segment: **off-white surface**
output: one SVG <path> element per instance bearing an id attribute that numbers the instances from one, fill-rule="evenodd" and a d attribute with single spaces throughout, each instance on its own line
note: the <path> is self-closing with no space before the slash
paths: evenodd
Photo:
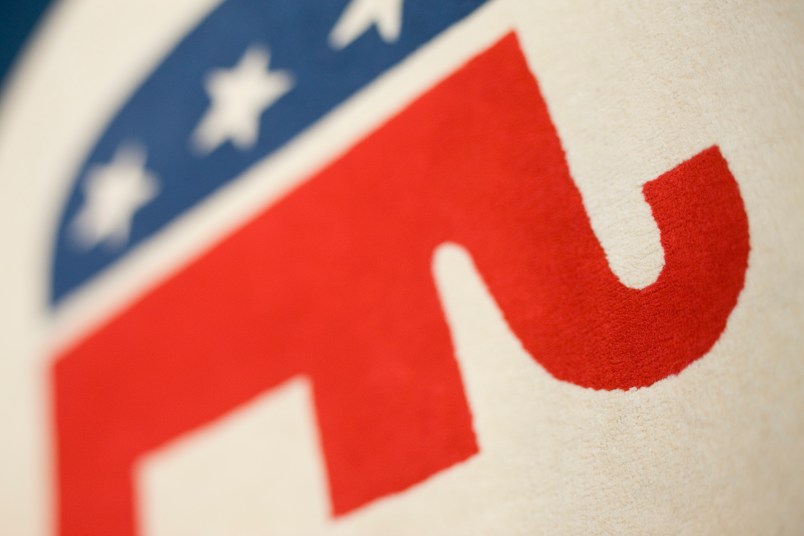
<path id="1" fill-rule="evenodd" d="M 482 453 L 400 495 L 381 500 L 335 522 L 328 519 L 324 481 L 307 387 L 301 379 L 142 459 L 136 484 L 144 500 L 143 521 L 151 536 L 197 534 L 230 515 L 238 518 L 243 535 L 269 533 L 273 523 L 300 522 L 297 533 L 428 534 L 800 534 L 804 525 L 804 305 L 804 37 L 804 10 L 798 2 L 744 3 L 681 2 L 668 8 L 653 2 L 548 2 L 497 0 L 459 24 L 162 233 L 51 315 L 44 307 L 50 250 L 60 205 L 76 169 L 110 117 L 163 54 L 217 2 L 188 0 L 119 2 L 73 0 L 55 12 L 0 105 L 0 434 L 0 534 L 44 536 L 51 522 L 45 366 L 55 352 L 241 221 L 282 195 L 432 85 L 514 28 L 540 83 L 592 221 L 616 274 L 629 286 L 646 286 L 658 275 L 663 261 L 657 229 L 640 194 L 640 185 L 706 147 L 718 143 L 741 189 L 749 217 L 752 247 L 745 287 L 725 333 L 710 354 L 677 376 L 637 392 L 594 392 L 556 381 L 526 355 L 506 327 L 462 248 L 449 245 L 434 255 L 434 272 L 456 345 Z M 265 514 L 289 503 L 297 508 L 274 517 Z M 226 495 L 204 492 L 203 481 Z"/>

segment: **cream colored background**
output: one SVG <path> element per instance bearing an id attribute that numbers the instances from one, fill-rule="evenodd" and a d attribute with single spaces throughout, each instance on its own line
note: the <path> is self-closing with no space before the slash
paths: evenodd
<path id="1" fill-rule="evenodd" d="M 496 0 L 446 33 L 156 238 L 52 315 L 44 308 L 50 248 L 59 207 L 76 169 L 109 118 L 172 45 L 218 2 L 211 0 L 134 1 L 68 0 L 53 12 L 0 103 L 0 491 L 0 534 L 43 536 L 52 524 L 45 374 L 49 356 L 241 221 L 277 198 L 509 30 L 516 30 L 548 103 L 594 226 L 616 274 L 630 287 L 650 284 L 662 267 L 657 229 L 640 194 L 640 185 L 711 144 L 719 145 L 740 185 L 749 216 L 752 250 L 745 288 L 724 334 L 710 354 L 677 376 L 636 392 L 593 392 L 554 380 L 521 349 L 474 271 L 469 251 L 447 244 L 434 255 L 433 269 L 458 352 L 483 453 L 397 496 L 388 497 L 337 521 L 328 520 L 326 491 L 307 385 L 302 377 L 142 459 L 136 474 L 145 530 L 150 536 L 292 534 L 802 534 L 804 523 L 804 284 L 804 3 L 622 2 L 617 3 Z"/>

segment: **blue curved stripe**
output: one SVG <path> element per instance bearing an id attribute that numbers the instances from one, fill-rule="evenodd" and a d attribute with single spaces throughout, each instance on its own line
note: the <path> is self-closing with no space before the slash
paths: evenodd
<path id="1" fill-rule="evenodd" d="M 442 31 L 478 8 L 487 0 L 404 0 L 402 29 L 398 40 L 387 44 L 373 27 L 344 49 L 333 50 L 326 39 L 348 3 L 344 0 L 228 0 L 213 12 L 179 44 L 118 113 L 87 158 L 76 177 L 62 213 L 56 237 L 50 301 L 55 304 L 173 220 L 289 140 Z M 211 70 L 234 67 L 247 49 L 255 44 L 271 49 L 270 69 L 290 71 L 296 85 L 261 116 L 259 138 L 254 147 L 243 151 L 226 142 L 208 155 L 201 155 L 191 146 L 190 137 L 210 103 L 202 82 Z M 81 184 L 92 165 L 108 163 L 120 146 L 133 143 L 142 146 L 147 154 L 147 169 L 159 178 L 159 195 L 135 214 L 129 242 L 119 250 L 100 245 L 86 251 L 75 246 L 68 229 L 85 200 Z"/>
<path id="2" fill-rule="evenodd" d="M 0 3 L 0 84 L 4 81 L 14 62 L 16 57 L 50 4 L 50 0 L 5 0 Z"/>

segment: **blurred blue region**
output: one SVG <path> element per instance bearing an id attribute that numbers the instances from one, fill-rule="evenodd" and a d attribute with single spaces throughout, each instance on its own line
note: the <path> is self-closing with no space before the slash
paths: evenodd
<path id="1" fill-rule="evenodd" d="M 14 58 L 20 51 L 30 33 L 49 4 L 51 4 L 51 0 L 0 0 L 0 84 L 5 81 L 9 71 L 13 66 Z"/>

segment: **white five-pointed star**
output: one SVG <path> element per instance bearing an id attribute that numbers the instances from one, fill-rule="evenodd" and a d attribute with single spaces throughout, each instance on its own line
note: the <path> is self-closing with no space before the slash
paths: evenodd
<path id="1" fill-rule="evenodd" d="M 112 247 L 121 247 L 128 241 L 132 220 L 136 212 L 157 195 L 159 187 L 156 177 L 145 169 L 146 155 L 141 148 L 134 146 L 124 146 L 118 149 L 112 161 L 108 164 L 93 167 L 89 172 L 83 184 L 85 199 L 83 206 L 71 225 L 71 232 L 77 246 L 87 249 L 103 242 Z"/>
<path id="2" fill-rule="evenodd" d="M 383 41 L 388 42 L 396 41 L 400 35 L 402 20 L 403 0 L 351 0 L 329 35 L 329 44 L 336 49 L 343 49 L 354 41 L 372 26 L 376 26 L 378 32 Z"/>
<path id="3" fill-rule="evenodd" d="M 212 103 L 192 135 L 195 145 L 202 153 L 208 153 L 229 140 L 239 149 L 244 150 L 253 146 L 258 138 L 260 118 L 264 111 L 292 88 L 294 84 L 292 76 L 286 71 L 269 71 L 270 51 L 256 46 L 248 49 L 237 65 L 231 69 L 213 71 L 206 80 L 205 87 Z"/>

